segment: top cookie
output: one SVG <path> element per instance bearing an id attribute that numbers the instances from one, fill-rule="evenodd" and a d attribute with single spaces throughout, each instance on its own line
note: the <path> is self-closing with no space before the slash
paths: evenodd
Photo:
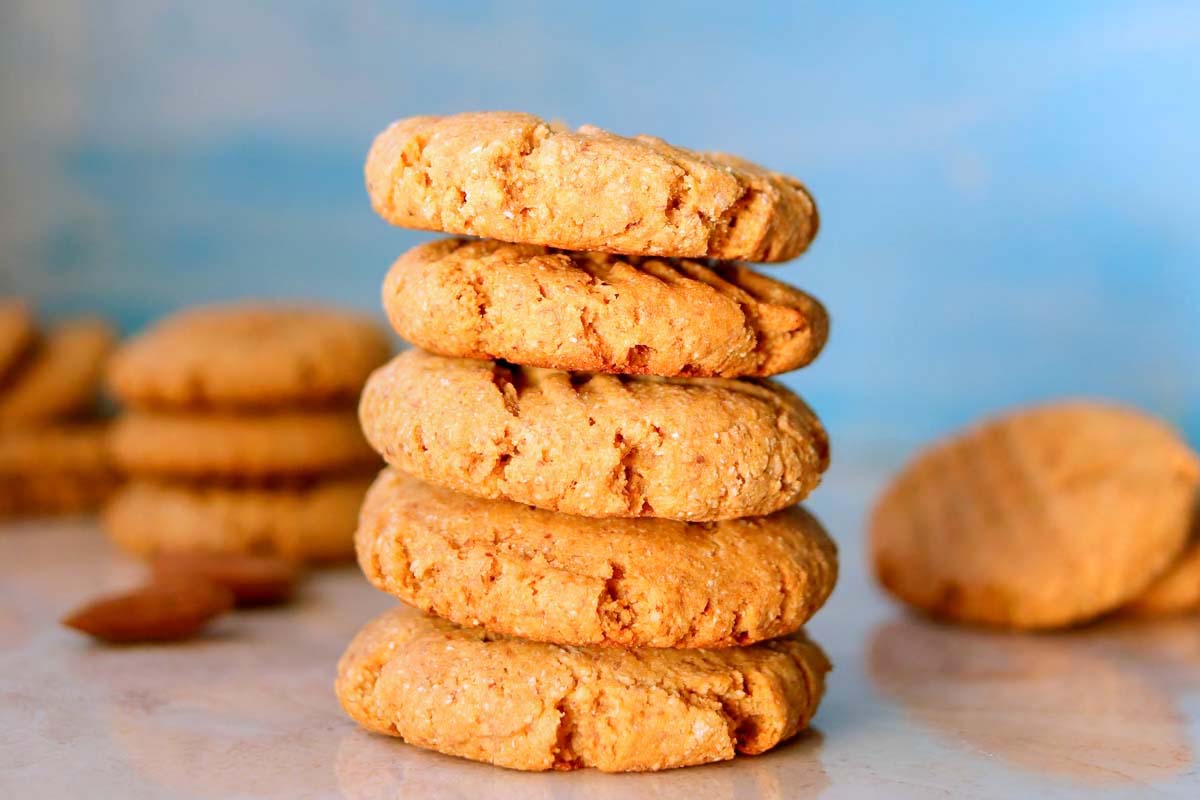
<path id="1" fill-rule="evenodd" d="M 0 298 L 0 385 L 33 343 L 36 332 L 32 313 L 24 301 L 14 298 Z"/>
<path id="2" fill-rule="evenodd" d="M 442 117 L 413 117 L 395 122 L 374 140 L 366 162 L 366 184 L 375 210 L 387 221 L 401 226 L 572 249 L 643 255 L 735 259 L 763 262 L 785 261 L 802 254 L 817 233 L 818 215 L 812 198 L 800 182 L 730 155 L 689 151 L 649 136 L 621 137 L 588 125 L 574 132 L 557 129 L 531 114 L 481 111 Z"/>
<path id="3" fill-rule="evenodd" d="M 112 391 L 127 404 L 144 408 L 187 409 L 203 408 L 256 409 L 353 403 L 368 374 L 388 358 L 391 347 L 386 332 L 367 317 L 331 309 L 261 305 L 233 305 L 196 308 L 165 318 L 119 351 L 107 373 Z"/>
<path id="4" fill-rule="evenodd" d="M 383 303 L 397 333 L 426 350 L 447 356 L 506 360 L 519 364 L 565 370 L 684 377 L 764 377 L 802 367 L 818 355 L 828 335 L 829 319 L 822 305 L 809 295 L 737 264 L 706 265 L 695 261 L 624 257 L 592 252 L 578 253 L 504 242 L 452 239 L 426 243 L 409 251 L 394 264 L 384 284 Z"/>
<path id="5" fill-rule="evenodd" d="M 1133 600 L 1167 569 L 1185 546 L 1200 484 L 1200 460 L 1167 426 L 1134 411 L 1092 403 L 1067 403 L 1036 408 L 995 419 L 925 451 L 902 471 L 877 503 L 871 522 L 871 550 L 879 581 L 898 598 L 933 615 L 954 620 L 1021 628 L 1054 628 L 1085 621 Z"/>
<path id="6" fill-rule="evenodd" d="M 54 326 L 21 363 L 0 391 L 0 428 L 14 426 L 37 425 L 84 415 L 94 410 L 99 392 L 104 364 L 115 343 L 115 333 L 109 324 L 99 319 L 81 318 Z"/>

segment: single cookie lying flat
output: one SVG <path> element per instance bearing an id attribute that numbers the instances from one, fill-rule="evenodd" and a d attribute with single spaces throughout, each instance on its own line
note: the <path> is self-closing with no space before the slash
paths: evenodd
<path id="1" fill-rule="evenodd" d="M 367 189 L 376 212 L 394 225 L 571 249 L 677 257 L 705 257 L 770 262 L 787 261 L 803 252 L 815 236 L 819 222 L 814 202 L 802 183 L 730 155 L 693 152 L 647 136 L 624 138 L 588 125 L 574 132 L 558 130 L 529 113 L 481 112 L 439 117 L 413 117 L 395 122 L 374 140 L 365 167 Z"/>
<path id="2" fill-rule="evenodd" d="M 819 302 L 802 292 L 736 264 L 706 266 L 696 261 L 626 258 L 603 254 L 553 251 L 540 246 L 451 239 L 420 245 L 402 256 L 389 271 L 383 290 L 384 306 L 398 334 L 424 349 L 446 356 L 506 360 L 525 365 L 579 371 L 680 376 L 763 377 L 795 369 L 814 360 L 828 336 L 828 316 Z"/>
<path id="3" fill-rule="evenodd" d="M 0 516 L 70 513 L 95 509 L 108 497 L 118 484 L 118 476 L 109 454 L 106 424 L 89 423 L 12 429 L 0 431 Z"/>
<path id="4" fill-rule="evenodd" d="M 771 515 L 707 524 L 655 519 L 596 519 L 560 514 L 502 500 L 479 499 L 429 485 L 389 468 L 380 475 L 364 502 L 356 538 L 359 562 L 370 582 L 416 607 L 452 621 L 535 640 L 577 645 L 608 644 L 626 647 L 717 647 L 748 644 L 794 632 L 825 603 L 837 578 L 836 548 L 815 519 L 797 505 Z"/>
<path id="5" fill-rule="evenodd" d="M 379 458 L 364 440 L 353 411 L 274 412 L 253 414 L 207 413 L 166 413 L 132 410 L 114 425 L 112 445 L 114 457 L 124 471 L 138 476 L 165 477 L 257 479 L 280 476 L 309 476 L 321 473 L 361 470 L 379 466 Z"/>
<path id="6" fill-rule="evenodd" d="M 38 425 L 79 416 L 94 410 L 99 390 L 105 362 L 115 343 L 115 333 L 107 323 L 97 319 L 79 319 L 62 323 L 52 328 L 0 391 L 0 428 L 17 426 Z"/>
<path id="7" fill-rule="evenodd" d="M 768 514 L 797 502 L 816 486 L 829 461 L 828 438 L 818 419 L 798 397 L 775 383 L 711 379 L 680 380 L 571 373 L 503 365 L 497 362 L 446 358 L 411 349 L 374 373 L 363 392 L 359 414 L 368 440 L 389 463 L 424 480 L 476 496 L 505 499 L 583 516 L 655 517 L 704 521 Z"/>
<path id="8" fill-rule="evenodd" d="M 105 506 L 104 521 L 112 539 L 126 551 L 142 556 L 176 553 L 263 553 L 301 561 L 319 562 L 347 559 L 353 556 L 353 535 L 358 509 L 370 480 L 358 478 L 322 480 L 304 488 L 235 488 L 135 481 L 128 484 Z"/>
<path id="9" fill-rule="evenodd" d="M 730 759 L 737 753 L 760 754 L 806 727 L 822 696 L 829 664 L 822 651 L 800 633 L 745 648 L 691 650 L 566 647 L 489 634 L 478 628 L 464 628 L 398 608 L 377 618 L 358 634 L 339 663 L 336 691 L 345 711 L 368 730 L 400 737 L 410 744 L 522 771 L 594 767 L 608 772 L 657 770 Z"/>
<path id="10" fill-rule="evenodd" d="M 871 551 L 877 578 L 897 598 L 935 616 L 952 620 L 1024 628 L 1050 628 L 1080 623 L 1135 599 L 1177 558 L 1186 543 L 1200 477 L 1199 460 L 1167 426 L 1134 411 L 1093 403 L 1068 403 L 1032 409 L 992 420 L 925 451 L 906 467 L 880 498 L 871 521 Z"/>
<path id="11" fill-rule="evenodd" d="M 33 315 L 27 303 L 16 298 L 0 298 L 0 389 L 9 374 L 16 366 L 32 345 L 36 337 L 36 330 Z"/>
<path id="12" fill-rule="evenodd" d="M 366 316 L 329 309 L 246 304 L 194 308 L 166 318 L 122 348 L 113 359 L 108 376 L 111 389 L 125 403 L 142 408 L 173 409 L 255 409 L 352 403 L 370 371 L 386 360 L 391 350 L 386 332 Z"/>

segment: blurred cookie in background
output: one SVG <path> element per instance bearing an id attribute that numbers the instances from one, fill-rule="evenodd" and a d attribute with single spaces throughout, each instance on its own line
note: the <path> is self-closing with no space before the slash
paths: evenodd
<path id="1" fill-rule="evenodd" d="M 100 393 L 103 371 L 116 341 L 115 329 L 102 319 L 87 317 L 64 320 L 40 330 L 32 306 L 22 298 L 1 298 L 0 303 L 0 518 L 74 513 L 95 510 L 111 493 L 119 481 L 108 450 L 108 426 L 100 417 Z"/>
<path id="2" fill-rule="evenodd" d="M 132 410 L 115 423 L 112 438 L 113 452 L 127 474 L 158 478 L 247 480 L 257 478 L 302 477 L 340 472 L 375 471 L 381 460 L 366 442 L 353 409 L 282 411 L 255 413 L 175 413 Z"/>
<path id="3" fill-rule="evenodd" d="M 955 622 L 1025 629 L 1060 628 L 1087 622 L 1140 598 L 1179 561 L 1188 543 L 1200 484 L 1200 459 L 1169 426 L 1134 410 L 1093 402 L 1066 402 L 1029 409 L 992 419 L 928 448 L 903 469 L 879 499 L 871 518 L 870 551 L 877 580 L 897 599 L 936 618 Z"/>
<path id="4" fill-rule="evenodd" d="M 116 354 L 107 375 L 112 393 L 129 406 L 142 409 L 194 410 L 198 409 L 249 410 L 322 407 L 353 407 L 367 375 L 391 356 L 391 336 L 374 320 L 361 314 L 314 305 L 303 306 L 247 302 L 208 306 L 183 310 L 164 318 L 133 339 Z"/>
<path id="5" fill-rule="evenodd" d="M 52 325 L 40 336 L 7 377 L 0 392 L 0 428 L 40 425 L 60 420 L 84 418 L 96 412 L 106 360 L 116 344 L 116 334 L 111 324 L 96 318 L 79 318 Z"/>
<path id="6" fill-rule="evenodd" d="M 11 297 L 0 297 L 0 387 L 3 387 L 6 378 L 32 346 L 36 335 L 36 328 L 33 315 L 27 302 L 19 298 Z"/>
<path id="7" fill-rule="evenodd" d="M 115 424 L 112 442 L 116 464 L 132 481 L 109 505 L 103 519 L 116 544 L 139 556 L 196 553 L 259 553 L 313 563 L 351 559 L 358 507 L 381 460 L 367 445 L 357 423 L 357 397 L 369 373 L 390 358 L 391 340 L 384 327 L 369 317 L 326 307 L 246 303 L 195 308 L 166 317 L 129 342 L 116 355 L 108 372 L 109 388 L 127 408 Z"/>
<path id="8" fill-rule="evenodd" d="M 371 477 L 328 478 L 297 486 L 227 486 L 133 480 L 120 490 L 105 507 L 104 522 L 112 540 L 125 550 L 141 557 L 186 553 L 225 554 L 270 554 L 301 562 L 316 563 L 350 560 L 354 555 L 353 536 L 359 510 Z"/>
<path id="9" fill-rule="evenodd" d="M 57 424 L 39 428 L 15 429 L 0 432 L 0 517 L 29 516 L 72 513 L 95 510 L 111 494 L 119 482 L 108 448 L 108 427 L 103 421 L 75 424 Z"/>

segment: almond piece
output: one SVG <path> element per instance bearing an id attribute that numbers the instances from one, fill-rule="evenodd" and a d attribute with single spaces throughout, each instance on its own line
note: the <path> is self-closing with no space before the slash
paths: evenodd
<path id="1" fill-rule="evenodd" d="M 167 582 L 156 581 L 129 592 L 102 597 L 83 606 L 63 619 L 64 625 L 109 643 L 131 643 L 181 640 L 194 636 L 215 617 L 231 609 L 235 599 L 232 590 L 215 583 L 194 579 Z"/>
<path id="2" fill-rule="evenodd" d="M 166 554 L 154 560 L 151 567 L 154 580 L 166 582 L 199 578 L 225 587 L 233 592 L 238 606 L 260 606 L 284 603 L 293 597 L 301 569 L 293 562 L 273 557 L 229 554 L 197 554 Z"/>

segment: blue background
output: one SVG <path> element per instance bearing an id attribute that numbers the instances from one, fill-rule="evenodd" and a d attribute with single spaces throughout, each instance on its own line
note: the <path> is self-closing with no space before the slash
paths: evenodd
<path id="1" fill-rule="evenodd" d="M 53 2 L 22 0 L 0 6 L 0 280 L 4 291 L 31 294 L 51 316 L 100 309 L 131 330 L 173 306 L 244 295 L 316 297 L 376 310 L 380 279 L 395 256 L 426 236 L 390 228 L 370 213 L 360 166 L 372 136 L 395 117 L 476 109 L 516 109 L 627 133 L 649 132 L 690 147 L 733 151 L 806 180 L 822 208 L 823 230 L 810 253 L 776 273 L 822 297 L 834 316 L 833 340 L 818 364 L 785 379 L 813 402 L 843 449 L 866 443 L 898 450 L 1009 404 L 1063 395 L 1100 395 L 1134 402 L 1200 435 L 1200 3 L 903 3 L 689 4 L 610 3 L 573 9 L 561 3 L 481 4 Z"/>

